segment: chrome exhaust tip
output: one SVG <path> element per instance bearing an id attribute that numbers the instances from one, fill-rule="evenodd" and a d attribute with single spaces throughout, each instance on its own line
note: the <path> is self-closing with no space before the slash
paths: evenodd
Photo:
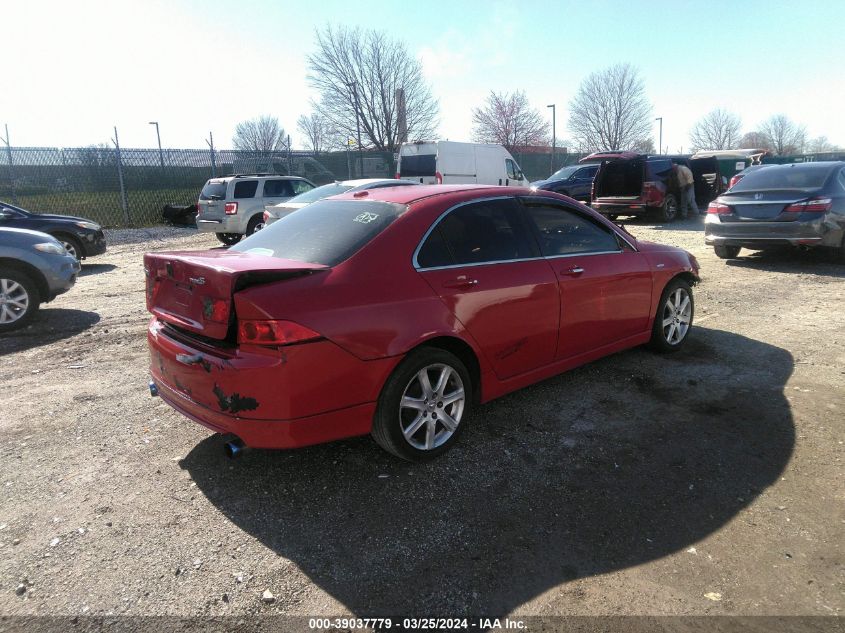
<path id="1" fill-rule="evenodd" d="M 157 386 L 154 381 L 149 381 L 149 384 L 148 384 L 150 392 L 152 397 L 156 397 L 159 396 L 159 391 Z"/>
<path id="2" fill-rule="evenodd" d="M 224 450 L 228 458 L 235 459 L 239 457 L 247 448 L 241 439 L 237 438 L 228 442 L 224 446 Z"/>

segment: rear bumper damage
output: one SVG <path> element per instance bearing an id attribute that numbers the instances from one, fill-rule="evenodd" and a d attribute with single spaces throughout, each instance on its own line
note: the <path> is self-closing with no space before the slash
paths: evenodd
<path id="1" fill-rule="evenodd" d="M 259 419 L 229 415 L 192 401 L 187 395 L 168 385 L 160 379 L 154 379 L 152 383 L 157 395 L 170 406 L 186 417 L 217 433 L 232 434 L 241 439 L 246 446 L 253 448 L 280 449 L 297 448 L 370 433 L 376 403 L 367 403 L 306 417 L 290 419 Z"/>
<path id="2" fill-rule="evenodd" d="M 216 432 L 236 434 L 250 448 L 294 448 L 370 433 L 378 393 L 399 358 L 387 358 L 369 361 L 361 360 L 328 340 L 323 340 L 277 348 L 244 345 L 217 350 L 187 338 L 153 317 L 147 330 L 150 353 L 151 391 L 182 414 Z"/>

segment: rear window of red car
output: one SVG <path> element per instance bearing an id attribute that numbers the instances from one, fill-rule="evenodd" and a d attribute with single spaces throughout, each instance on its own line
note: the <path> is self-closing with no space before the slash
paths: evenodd
<path id="1" fill-rule="evenodd" d="M 333 200 L 321 200 L 299 209 L 235 245 L 230 250 L 264 255 L 304 262 L 334 266 L 349 258 L 385 229 L 407 209 L 404 205 L 375 201 Z"/>

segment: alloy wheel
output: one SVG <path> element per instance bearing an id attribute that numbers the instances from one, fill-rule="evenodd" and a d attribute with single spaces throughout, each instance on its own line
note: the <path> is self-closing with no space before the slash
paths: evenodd
<path id="1" fill-rule="evenodd" d="M 683 341 L 690 327 L 692 312 L 692 304 L 689 294 L 685 288 L 678 287 L 668 296 L 664 305 L 662 315 L 662 325 L 664 338 L 669 345 L 677 345 Z"/>
<path id="2" fill-rule="evenodd" d="M 459 373 L 447 364 L 432 364 L 421 369 L 410 381 L 406 387 L 400 400 L 399 421 L 402 434 L 409 445 L 419 450 L 432 450 L 444 444 L 457 430 L 463 416 L 466 396 L 463 382 Z"/>
<path id="3" fill-rule="evenodd" d="M 0 324 L 9 324 L 17 321 L 25 315 L 30 305 L 30 300 L 29 295 L 24 286 L 13 279 L 0 278 Z"/>
<path id="4" fill-rule="evenodd" d="M 75 259 L 79 260 L 79 256 L 75 245 L 71 242 L 63 240 L 60 240 L 63 246 L 69 255 L 70 255 Z"/>

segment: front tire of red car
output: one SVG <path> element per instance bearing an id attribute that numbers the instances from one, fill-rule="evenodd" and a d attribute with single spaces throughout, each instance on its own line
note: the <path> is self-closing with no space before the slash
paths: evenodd
<path id="1" fill-rule="evenodd" d="M 663 353 L 669 353 L 678 351 L 683 347 L 687 340 L 693 324 L 694 310 L 694 299 L 691 287 L 687 282 L 680 278 L 676 278 L 668 283 L 662 294 L 654 321 L 650 343 L 654 350 Z"/>
<path id="2" fill-rule="evenodd" d="M 434 458 L 448 450 L 457 440 L 466 425 L 472 406 L 473 385 L 467 367 L 454 355 L 440 348 L 422 347 L 411 352 L 397 367 L 388 379 L 379 398 L 373 422 L 372 435 L 376 442 L 388 452 L 406 461 L 419 462 Z"/>

